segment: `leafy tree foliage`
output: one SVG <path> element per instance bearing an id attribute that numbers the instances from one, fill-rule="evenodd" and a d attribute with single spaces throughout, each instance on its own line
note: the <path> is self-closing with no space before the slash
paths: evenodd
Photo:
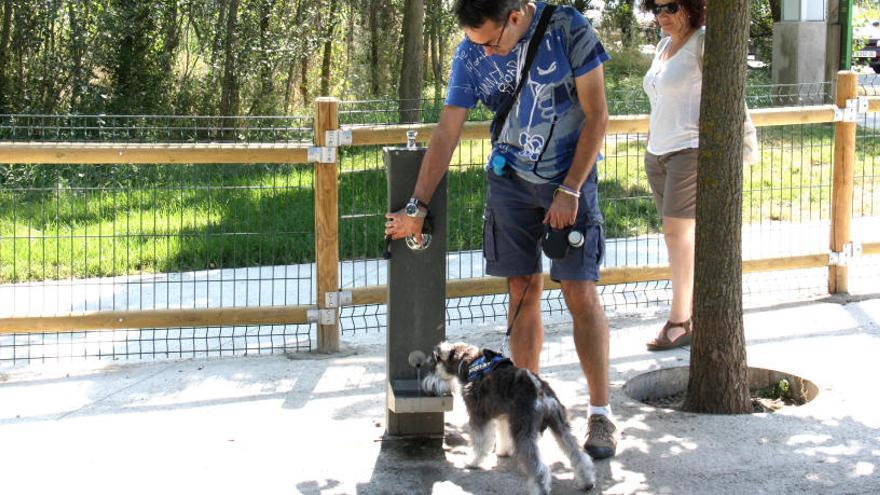
<path id="1" fill-rule="evenodd" d="M 101 114 L 240 114 L 263 115 L 308 112 L 314 98 L 323 94 L 349 99 L 396 98 L 400 90 L 405 0 L 0 0 L 0 113 Z M 424 3 L 422 54 L 422 96 L 440 98 L 445 90 L 452 53 L 462 36 L 450 11 L 453 0 L 419 0 Z M 631 44 L 636 34 L 632 0 L 608 0 L 605 21 L 621 34 L 624 46 Z M 591 7 L 591 0 L 556 0 L 586 13 Z M 767 36 L 773 23 L 760 21 L 752 26 L 752 36 Z M 767 17 L 769 0 L 755 0 L 752 14 Z"/>

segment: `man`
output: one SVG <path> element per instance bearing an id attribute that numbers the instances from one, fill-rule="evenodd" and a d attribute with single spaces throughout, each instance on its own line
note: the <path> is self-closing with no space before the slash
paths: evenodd
<path id="1" fill-rule="evenodd" d="M 550 278 L 560 281 L 566 304 L 573 317 L 575 346 L 590 392 L 589 430 L 584 447 L 593 458 L 613 457 L 616 449 L 615 428 L 610 419 L 608 367 L 608 326 L 595 286 L 604 249 L 602 218 L 598 208 L 596 164 L 608 119 L 604 90 L 603 62 L 609 59 L 588 21 L 574 8 L 560 5 L 553 13 L 528 73 L 528 77 L 505 121 L 495 123 L 501 127 L 489 161 L 487 200 L 484 216 L 483 248 L 487 274 L 508 278 L 511 357 L 516 365 L 537 372 L 544 334 L 539 305 L 542 292 L 541 239 L 547 226 L 557 229 L 572 228 L 583 235 L 583 246 L 567 248 L 567 253 L 551 262 Z M 385 233 L 395 239 L 420 234 L 426 206 L 449 165 L 469 109 L 480 101 L 497 113 L 514 95 L 531 38 L 546 4 L 524 0 L 457 0 L 453 9 L 466 38 L 459 44 L 453 61 L 448 92 L 437 130 L 433 133 L 408 208 L 387 215 Z"/>

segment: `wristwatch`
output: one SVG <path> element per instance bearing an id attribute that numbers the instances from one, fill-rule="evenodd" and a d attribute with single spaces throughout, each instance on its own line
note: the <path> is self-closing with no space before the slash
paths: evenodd
<path id="1" fill-rule="evenodd" d="M 428 208 L 426 204 L 415 197 L 411 197 L 407 203 L 404 209 L 406 215 L 410 217 L 423 218 L 427 216 Z"/>

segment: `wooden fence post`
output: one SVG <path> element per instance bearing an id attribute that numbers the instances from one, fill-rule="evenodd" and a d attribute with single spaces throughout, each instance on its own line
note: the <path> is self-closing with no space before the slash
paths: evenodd
<path id="1" fill-rule="evenodd" d="M 317 286 L 316 300 L 319 309 L 332 311 L 336 315 L 332 323 L 326 324 L 319 323 L 317 327 L 318 351 L 324 353 L 339 352 L 339 308 L 327 308 L 326 294 L 339 291 L 339 279 L 338 264 L 339 260 L 338 209 L 338 157 L 332 162 L 315 162 L 314 182 L 315 247 Z M 338 102 L 336 98 L 322 97 L 316 99 L 315 106 L 314 133 L 314 143 L 317 148 L 326 146 L 326 130 L 338 130 Z"/>
<path id="2" fill-rule="evenodd" d="M 838 260 L 846 260 L 844 252 L 851 243 L 851 228 L 854 176 L 854 168 L 856 137 L 856 123 L 840 120 L 835 123 L 831 217 L 830 248 L 831 252 L 840 254 Z M 836 106 L 841 109 L 846 109 L 847 100 L 857 98 L 857 75 L 851 71 L 838 71 L 836 95 Z M 848 293 L 848 266 L 844 263 L 838 262 L 829 266 L 828 281 L 828 293 Z"/>

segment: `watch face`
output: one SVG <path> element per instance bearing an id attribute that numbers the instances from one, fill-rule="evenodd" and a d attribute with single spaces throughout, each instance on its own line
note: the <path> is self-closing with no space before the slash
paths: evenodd
<path id="1" fill-rule="evenodd" d="M 418 206 L 414 203 L 408 203 L 405 208 L 405 213 L 410 216 L 415 216 L 418 212 Z"/>

